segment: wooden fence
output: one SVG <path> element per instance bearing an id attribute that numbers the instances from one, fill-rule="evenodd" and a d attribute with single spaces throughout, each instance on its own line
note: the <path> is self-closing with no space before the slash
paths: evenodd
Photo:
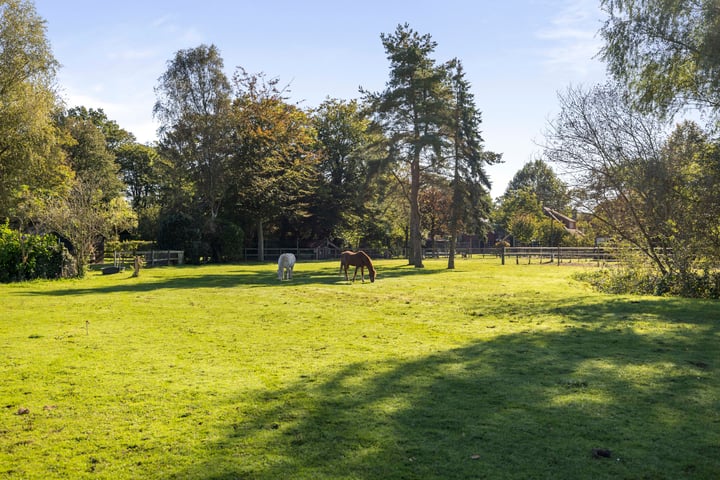
<path id="1" fill-rule="evenodd" d="M 277 261 L 278 257 L 283 253 L 293 253 L 298 260 L 314 260 L 333 259 L 339 257 L 340 250 L 328 247 L 320 247 L 316 248 L 264 248 L 264 261 Z M 244 256 L 245 260 L 259 260 L 259 252 L 257 248 L 244 248 Z"/>
<path id="2" fill-rule="evenodd" d="M 541 263 L 578 263 L 582 262 L 589 263 L 595 263 L 599 266 L 609 262 L 614 261 L 616 257 L 610 249 L 597 247 L 502 247 L 498 249 L 502 264 L 504 264 L 509 259 L 514 259 L 516 264 L 519 264 L 521 259 L 530 263 L 535 260 Z"/>
<path id="3" fill-rule="evenodd" d="M 612 249 L 597 247 L 490 247 L 486 248 L 457 248 L 456 253 L 456 258 L 470 258 L 479 256 L 484 257 L 489 256 L 498 258 L 503 265 L 507 262 L 524 263 L 576 263 L 580 262 L 595 263 L 599 266 L 614 261 L 616 257 Z M 182 265 L 184 261 L 184 251 L 174 250 L 151 250 L 132 252 L 115 252 L 114 266 L 120 266 L 126 263 L 131 264 L 135 255 L 142 256 L 146 267 L 174 265 Z M 317 248 L 264 248 L 264 259 L 268 262 L 275 262 L 281 253 L 293 253 L 300 260 L 322 260 L 339 258 L 340 249 L 325 247 Z M 428 248 L 423 250 L 424 258 L 448 258 L 449 251 Z M 245 259 L 253 261 L 258 260 L 258 248 L 246 248 L 244 251 Z M 386 253 L 365 250 L 373 258 L 390 258 Z"/>

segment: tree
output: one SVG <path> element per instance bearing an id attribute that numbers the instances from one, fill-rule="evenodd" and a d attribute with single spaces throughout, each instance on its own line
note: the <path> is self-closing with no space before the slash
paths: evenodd
<path id="1" fill-rule="evenodd" d="M 71 175 L 70 170 L 64 161 L 60 136 L 53 122 L 53 115 L 58 103 L 53 87 L 58 66 L 46 37 L 45 22 L 37 14 L 32 2 L 19 0 L 0 1 L 0 217 L 9 216 L 24 221 L 29 219 L 23 217 L 27 211 L 20 204 L 27 196 L 22 192 L 31 192 L 36 196 L 42 196 L 65 187 Z"/>
<path id="2" fill-rule="evenodd" d="M 661 277 L 668 278 L 676 274 L 686 274 L 698 266 L 698 259 L 713 260 L 713 255 L 703 245 L 710 245 L 717 230 L 718 207 L 717 190 L 719 183 L 717 146 L 709 143 L 698 127 L 687 124 L 682 125 L 668 138 L 665 124 L 652 117 L 635 111 L 620 90 L 611 86 L 599 86 L 588 91 L 570 89 L 560 97 L 562 111 L 553 124 L 545 151 L 548 158 L 564 167 L 574 180 L 578 194 L 575 198 L 617 238 L 635 247 L 651 264 Z"/>
<path id="3" fill-rule="evenodd" d="M 103 197 L 107 200 L 120 196 L 125 188 L 119 176 L 119 168 L 115 161 L 115 155 L 108 149 L 106 139 L 101 129 L 93 123 L 91 119 L 76 115 L 69 111 L 59 117 L 58 123 L 61 130 L 67 134 L 67 139 L 64 145 L 68 161 L 76 176 L 80 178 L 87 183 L 93 185 L 103 193 Z"/>
<path id="4" fill-rule="evenodd" d="M 225 203 L 228 190 L 228 162 L 231 146 L 230 137 L 231 86 L 223 71 L 223 61 L 216 46 L 201 45 L 195 48 L 178 51 L 168 65 L 168 69 L 161 77 L 155 90 L 158 99 L 154 107 L 154 115 L 160 121 L 158 149 L 161 155 L 167 159 L 175 172 L 170 176 L 178 179 L 180 184 L 173 195 L 183 192 L 190 198 L 176 197 L 176 208 L 188 199 L 192 206 L 182 205 L 187 210 L 198 211 L 203 218 L 197 219 L 205 236 L 209 238 L 217 238 L 217 218 Z M 218 252 L 214 249 L 213 256 L 217 259 Z"/>
<path id="5" fill-rule="evenodd" d="M 452 174 L 451 179 L 452 197 L 449 222 L 450 246 L 448 261 L 448 269 L 454 269 L 455 247 L 459 230 L 463 226 L 470 227 L 476 231 L 481 228 L 489 216 L 491 206 L 489 193 L 491 183 L 485 171 L 485 166 L 501 162 L 501 154 L 485 151 L 480 131 L 481 115 L 475 104 L 474 97 L 460 61 L 451 62 L 452 70 L 450 85 L 454 96 L 453 100 L 450 131 L 451 143 Z"/>
<path id="6" fill-rule="evenodd" d="M 448 101 L 450 94 L 446 80 L 447 72 L 443 66 L 438 66 L 430 56 L 436 48 L 436 44 L 429 35 L 420 35 L 406 24 L 398 26 L 393 34 L 382 34 L 381 39 L 390 63 L 390 77 L 382 93 L 366 93 L 366 98 L 373 107 L 378 124 L 382 127 L 388 140 L 388 156 L 391 162 L 401 165 L 406 170 L 407 178 L 404 173 L 396 175 L 399 181 L 409 183 L 405 189 L 410 209 L 409 227 L 410 231 L 409 264 L 422 268 L 422 235 L 419 203 L 418 199 L 421 188 L 421 174 L 423 170 L 437 167 L 442 158 L 441 150 L 446 139 L 445 130 Z"/>
<path id="7" fill-rule="evenodd" d="M 135 143 L 136 139 L 133 134 L 121 128 L 116 121 L 109 119 L 102 108 L 99 109 L 87 108 L 83 106 L 76 106 L 67 111 L 66 116 L 72 118 L 81 119 L 98 128 L 101 132 L 105 140 L 107 148 L 111 153 L 116 153 L 119 148 L 124 145 Z"/>
<path id="8" fill-rule="evenodd" d="M 116 159 L 124 182 L 127 187 L 127 193 L 132 203 L 133 208 L 137 210 L 147 208 L 157 202 L 160 188 L 160 159 L 156 149 L 151 146 L 134 143 L 129 143 L 118 146 Z"/>
<path id="9" fill-rule="evenodd" d="M 277 87 L 277 79 L 267 81 L 262 74 L 252 75 L 240 68 L 234 78 L 237 92 L 233 104 L 233 125 L 234 151 L 232 157 L 232 180 L 235 191 L 236 206 L 254 220 L 257 228 L 259 259 L 264 260 L 264 223 L 281 217 L 290 218 L 308 216 L 308 201 L 318 180 L 316 167 L 317 157 L 315 150 L 317 138 L 309 116 L 296 106 L 286 102 L 282 90 Z"/>
<path id="10" fill-rule="evenodd" d="M 516 173 L 507 186 L 504 196 L 510 196 L 512 192 L 524 189 L 528 189 L 534 193 L 542 206 L 551 208 L 558 211 L 564 211 L 568 208 L 569 199 L 566 185 L 559 178 L 548 164 L 543 159 L 537 159 L 527 163 Z"/>
<path id="11" fill-rule="evenodd" d="M 449 187 L 442 185 L 428 185 L 420 191 L 419 198 L 421 217 L 423 224 L 428 228 L 428 236 L 431 240 L 433 254 L 436 254 L 436 241 L 438 236 L 443 236 L 447 234 L 449 229 L 452 198 L 449 194 Z"/>
<path id="12" fill-rule="evenodd" d="M 605 44 L 601 52 L 601 58 L 607 62 L 609 70 L 618 80 L 626 83 L 635 95 L 638 105 L 647 111 L 671 113 L 687 105 L 708 107 L 717 114 L 720 109 L 720 4 L 715 0 L 603 0 L 602 5 L 609 16 L 601 31 Z"/>
<path id="13" fill-rule="evenodd" d="M 119 231 L 133 228 L 136 222 L 136 218 L 129 205 L 122 198 L 116 197 L 108 201 L 101 190 L 92 181 L 78 178 L 73 182 L 72 187 L 66 195 L 54 197 L 46 202 L 40 213 L 40 220 L 45 227 L 67 239 L 73 245 L 78 277 L 82 277 L 86 272 L 87 265 L 94 251 L 95 245 L 99 237 L 114 238 Z"/>
<path id="14" fill-rule="evenodd" d="M 159 219 L 159 213 L 161 206 L 161 191 L 167 178 L 163 174 L 163 168 L 165 164 L 154 147 L 137 143 L 123 143 L 116 150 L 116 159 L 123 181 L 127 187 L 126 193 L 132 205 L 138 216 L 138 232 L 139 238 L 149 239 L 157 238 L 157 223 Z"/>
<path id="15" fill-rule="evenodd" d="M 321 177 L 314 204 L 311 208 L 315 214 L 316 222 L 323 225 L 321 235 L 328 236 L 341 236 L 340 232 L 352 229 L 356 219 L 364 215 L 364 204 L 370 190 L 371 174 L 374 161 L 371 149 L 374 139 L 370 129 L 370 122 L 356 100 L 348 101 L 333 99 L 327 99 L 315 110 L 312 119 L 319 144 L 318 152 L 319 156 L 318 169 Z"/>
<path id="16" fill-rule="evenodd" d="M 508 189 L 499 200 L 499 204 L 495 210 L 494 215 L 497 230 L 503 231 L 513 236 L 516 241 L 527 244 L 537 239 L 544 216 L 539 198 L 531 186 L 524 186 L 518 189 L 512 190 Z"/>

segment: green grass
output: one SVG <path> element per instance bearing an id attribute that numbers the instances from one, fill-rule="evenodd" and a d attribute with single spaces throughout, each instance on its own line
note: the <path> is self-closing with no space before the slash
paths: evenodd
<path id="1" fill-rule="evenodd" d="M 144 269 L 138 279 L 129 272 L 104 276 L 94 272 L 82 280 L 0 285 L 0 478 L 319 479 L 618 479 L 720 479 L 720 306 L 717 302 L 665 298 L 601 295 L 572 279 L 577 267 L 550 265 L 500 265 L 496 259 L 458 260 L 456 271 L 445 270 L 445 261 L 427 260 L 425 269 L 417 270 L 398 260 L 376 261 L 379 274 L 376 283 L 349 283 L 340 278 L 338 262 L 298 262 L 292 282 L 278 282 L 274 266 L 261 264 Z M 610 449 L 611 458 L 593 458 L 594 448 Z"/>

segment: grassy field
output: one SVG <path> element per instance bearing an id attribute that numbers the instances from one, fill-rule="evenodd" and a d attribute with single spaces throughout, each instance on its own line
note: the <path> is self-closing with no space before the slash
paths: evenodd
<path id="1" fill-rule="evenodd" d="M 377 282 L 351 284 L 338 276 L 338 262 L 300 262 L 291 281 L 279 282 L 273 264 L 258 264 L 144 269 L 136 279 L 127 272 L 104 276 L 94 271 L 83 280 L 0 285 L 0 478 L 215 479 L 720 479 L 720 303 L 666 298 L 601 295 L 572 279 L 579 267 L 548 265 L 500 265 L 496 259 L 459 259 L 456 271 L 445 270 L 445 261 L 427 260 L 425 270 L 413 269 L 400 260 L 379 260 Z"/>

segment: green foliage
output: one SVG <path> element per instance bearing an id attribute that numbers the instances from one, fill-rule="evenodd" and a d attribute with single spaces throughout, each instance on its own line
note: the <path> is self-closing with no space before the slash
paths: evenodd
<path id="1" fill-rule="evenodd" d="M 217 218 L 233 207 L 228 198 L 231 191 L 229 181 L 232 177 L 229 165 L 229 157 L 235 146 L 230 146 L 232 88 L 223 70 L 224 64 L 218 48 L 213 45 L 201 45 L 194 48 L 177 51 L 156 87 L 157 101 L 154 107 L 154 115 L 160 121 L 158 151 L 165 161 L 167 180 L 162 191 L 165 208 L 191 215 L 199 214 L 204 220 L 198 224 L 203 235 L 213 236 L 217 228 Z M 136 177 L 132 187 L 147 186 L 152 183 Z M 154 160 L 146 157 L 143 162 Z"/>
<path id="2" fill-rule="evenodd" d="M 4 283 L 31 280 L 40 278 L 47 279 L 53 279 L 62 277 L 65 258 L 64 249 L 54 235 L 44 235 L 24 234 L 18 231 L 10 229 L 7 222 L 0 224 L 0 283 Z"/>
<path id="3" fill-rule="evenodd" d="M 157 243 L 160 249 L 184 250 L 186 262 L 192 264 L 199 264 L 202 258 L 208 256 L 209 252 L 209 247 L 206 243 L 202 242 L 202 231 L 196 219 L 188 214 L 180 212 L 181 213 L 168 213 L 160 217 L 159 221 Z"/>
<path id="4" fill-rule="evenodd" d="M 569 198 L 566 185 L 559 179 L 557 175 L 547 163 L 540 159 L 526 163 L 514 176 L 509 183 L 502 198 L 510 198 L 514 196 L 514 193 L 522 190 L 533 192 L 539 203 L 543 207 L 547 207 L 561 212 L 567 209 Z"/>
<path id="5" fill-rule="evenodd" d="M 340 236 L 340 232 L 352 230 L 355 217 L 366 215 L 365 204 L 372 194 L 375 172 L 372 167 L 378 163 L 377 155 L 372 148 L 372 143 L 378 141 L 378 136 L 371 133 L 369 120 L 357 101 L 345 101 L 334 99 L 328 99 L 313 113 L 312 120 L 316 132 L 319 145 L 318 160 L 319 185 L 309 208 L 315 218 L 313 222 L 318 224 L 316 231 L 319 237 L 334 238 Z"/>
<path id="6" fill-rule="evenodd" d="M 569 89 L 566 95 L 561 96 L 562 112 L 554 123 L 545 154 L 573 173 L 575 201 L 593 216 L 594 221 L 612 236 L 631 244 L 649 260 L 660 277 L 683 275 L 699 270 L 712 270 L 720 267 L 716 234 L 720 220 L 720 201 L 717 192 L 720 185 L 720 164 L 717 144 L 695 124 L 688 122 L 680 124 L 668 136 L 667 125 L 653 116 L 640 113 L 633 109 L 622 91 L 611 85 L 604 85 L 587 90 Z"/>
<path id="7" fill-rule="evenodd" d="M 609 15 L 601 33 L 606 42 L 601 55 L 608 65 L 610 72 L 619 80 L 627 84 L 636 96 L 637 104 L 646 111 L 652 112 L 673 113 L 687 105 L 709 108 L 717 115 L 720 104 L 720 74 L 720 9 L 716 0 L 687 1 L 683 0 L 603 0 L 602 5 Z"/>
<path id="8" fill-rule="evenodd" d="M 145 251 L 155 249 L 155 244 L 153 241 L 141 240 L 109 240 L 105 242 L 105 252 L 122 252 L 129 253 L 139 251 Z"/>
<path id="9" fill-rule="evenodd" d="M 277 80 L 266 80 L 263 74 L 253 75 L 241 70 L 234 78 L 237 92 L 233 104 L 233 134 L 236 142 L 233 154 L 230 158 L 233 199 L 237 208 L 258 225 L 268 221 L 275 221 L 282 217 L 296 221 L 309 216 L 308 202 L 312 197 L 318 181 L 317 168 L 318 155 L 316 150 L 317 139 L 312 120 L 308 114 L 285 100 L 282 89 L 277 86 Z"/>
<path id="10" fill-rule="evenodd" d="M 153 147 L 136 143 L 126 143 L 119 146 L 116 150 L 116 159 L 124 182 L 127 187 L 127 192 L 131 199 L 133 207 L 137 211 L 148 209 L 159 202 L 160 188 L 162 184 L 162 165 L 157 150 Z"/>
<path id="11" fill-rule="evenodd" d="M 511 234 L 520 245 L 530 245 L 531 242 L 538 241 L 538 236 L 541 226 L 541 221 L 535 216 L 525 213 L 517 213 L 510 218 L 507 225 L 508 232 Z"/>
<path id="12" fill-rule="evenodd" d="M 64 161 L 60 145 L 63 139 L 52 122 L 57 103 L 54 81 L 58 63 L 54 58 L 47 40 L 45 23 L 37 14 L 32 2 L 24 0 L 0 1 L 0 172 L 0 218 L 8 217 L 25 222 L 31 220 L 22 205 L 25 192 L 32 191 L 36 196 L 62 190 L 71 174 Z"/>
<path id="13" fill-rule="evenodd" d="M 52 198 L 47 201 L 38 215 L 41 223 L 50 231 L 56 232 L 70 242 L 75 250 L 76 269 L 78 276 L 83 276 L 86 272 L 87 266 L 94 256 L 96 243 L 100 237 L 112 239 L 116 238 L 120 232 L 133 229 L 136 225 L 137 219 L 129 204 L 123 198 L 115 197 L 108 200 L 103 191 L 90 181 L 77 179 L 66 196 Z"/>
<path id="14" fill-rule="evenodd" d="M 707 271 L 699 272 L 671 273 L 660 275 L 655 271 L 639 268 L 613 268 L 579 274 L 577 278 L 589 283 L 601 292 L 615 294 L 630 294 L 668 296 L 709 299 L 720 299 L 720 272 L 711 272 Z"/>

